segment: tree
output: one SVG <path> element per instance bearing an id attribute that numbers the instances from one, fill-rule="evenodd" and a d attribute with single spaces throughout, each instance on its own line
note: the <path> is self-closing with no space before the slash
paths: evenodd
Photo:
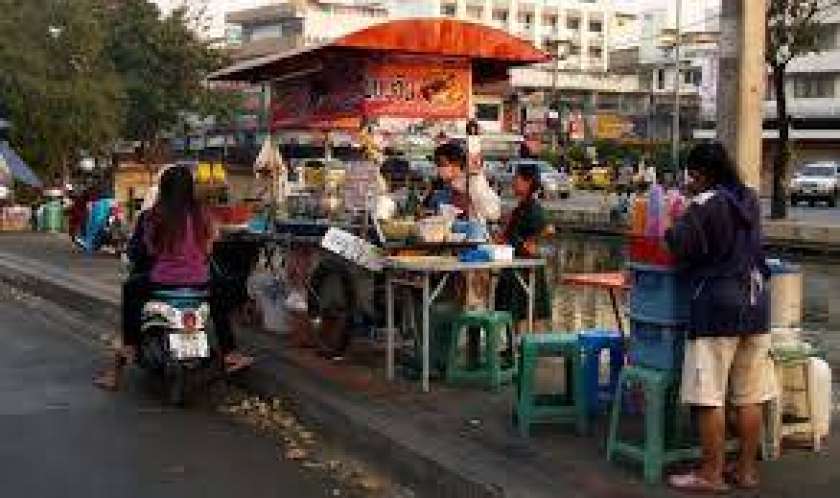
<path id="1" fill-rule="evenodd" d="M 70 166 L 84 154 L 98 154 L 104 152 L 115 139 L 120 129 L 121 113 L 121 87 L 119 79 L 104 54 L 105 34 L 101 20 L 102 11 L 98 0 L 0 0 L 0 9 L 4 14 L 0 19 L 0 99 L 4 102 L 13 125 L 10 140 L 41 174 L 67 179 Z"/>
<path id="2" fill-rule="evenodd" d="M 787 189 L 791 153 L 789 141 L 790 135 L 790 117 L 787 110 L 786 75 L 788 65 L 794 58 L 820 50 L 820 37 L 823 32 L 820 20 L 823 15 L 840 6 L 840 0 L 769 0 L 768 7 L 766 60 L 772 71 L 772 79 L 777 111 L 777 125 L 779 133 L 773 165 L 773 185 L 771 211 L 771 219 L 784 219 L 787 215 Z"/>
<path id="3" fill-rule="evenodd" d="M 195 10 L 181 7 L 162 18 L 159 9 L 147 0 L 111 0 L 107 15 L 110 28 L 106 51 L 113 64 L 123 78 L 126 96 L 126 117 L 121 138 L 140 142 L 143 159 L 147 164 L 164 156 L 164 140 L 182 125 L 184 116 L 189 115 L 202 117 L 218 110 L 219 97 L 205 83 L 208 74 L 222 65 L 224 61 L 221 52 L 214 49 L 190 27 L 196 16 Z"/>

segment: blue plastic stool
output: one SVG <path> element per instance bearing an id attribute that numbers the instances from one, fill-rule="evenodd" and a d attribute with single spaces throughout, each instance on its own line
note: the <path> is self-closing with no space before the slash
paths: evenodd
<path id="1" fill-rule="evenodd" d="M 589 415 L 593 416 L 603 412 L 612 403 L 618 383 L 619 376 L 625 362 L 624 339 L 619 332 L 598 329 L 580 332 L 578 340 L 583 358 L 583 374 Z M 610 362 L 609 382 L 605 384 L 600 383 L 600 360 L 603 350 L 609 350 Z"/>

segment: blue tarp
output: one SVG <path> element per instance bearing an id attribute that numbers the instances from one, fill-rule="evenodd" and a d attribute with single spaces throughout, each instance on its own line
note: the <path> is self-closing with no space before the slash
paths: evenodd
<path id="1" fill-rule="evenodd" d="M 8 143 L 0 141 L 0 156 L 2 156 L 14 179 L 27 184 L 33 187 L 43 187 L 42 182 L 26 163 L 9 147 Z"/>

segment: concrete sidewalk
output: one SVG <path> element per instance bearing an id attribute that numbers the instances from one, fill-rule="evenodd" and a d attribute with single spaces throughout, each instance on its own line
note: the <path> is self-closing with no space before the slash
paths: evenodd
<path id="1" fill-rule="evenodd" d="M 258 365 L 242 379 L 253 389 L 263 393 L 285 392 L 300 402 L 300 412 L 335 442 L 367 455 L 419 491 L 419 496 L 452 497 L 661 497 L 676 496 L 664 487 L 650 487 L 640 484 L 636 470 L 612 466 L 604 460 L 602 428 L 593 437 L 575 437 L 568 428 L 554 426 L 535 431 L 530 440 L 520 439 L 510 427 L 510 391 L 492 394 L 474 390 L 457 390 L 434 384 L 432 394 L 420 394 L 416 383 L 406 380 L 391 384 L 384 381 L 383 352 L 378 345 L 358 340 L 345 362 L 337 363 L 319 358 L 310 351 L 285 347 L 281 336 L 243 329 L 239 331 L 243 344 L 258 356 Z M 115 328 L 119 305 L 117 262 L 114 258 L 73 255 L 66 240 L 51 236 L 31 234 L 13 235 L 0 235 L 0 279 L 91 316 L 91 334 L 98 336 L 103 327 Z M 815 455 L 804 452 L 789 452 L 781 461 L 764 464 L 764 486 L 760 496 L 775 497 L 800 496 L 833 497 L 840 482 L 837 458 L 830 454 Z M 837 445 L 839 426 L 828 446 Z"/>

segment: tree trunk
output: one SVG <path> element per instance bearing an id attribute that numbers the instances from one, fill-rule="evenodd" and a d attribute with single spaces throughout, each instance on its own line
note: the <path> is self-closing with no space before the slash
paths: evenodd
<path id="1" fill-rule="evenodd" d="M 787 105 L 785 87 L 785 75 L 786 67 L 782 65 L 773 65 L 773 79 L 777 111 L 777 122 L 779 137 L 777 141 L 773 167 L 773 179 L 771 209 L 771 219 L 783 219 L 787 217 L 788 205 L 787 193 L 790 156 L 789 136 L 790 128 L 790 121 L 787 111 Z"/>

